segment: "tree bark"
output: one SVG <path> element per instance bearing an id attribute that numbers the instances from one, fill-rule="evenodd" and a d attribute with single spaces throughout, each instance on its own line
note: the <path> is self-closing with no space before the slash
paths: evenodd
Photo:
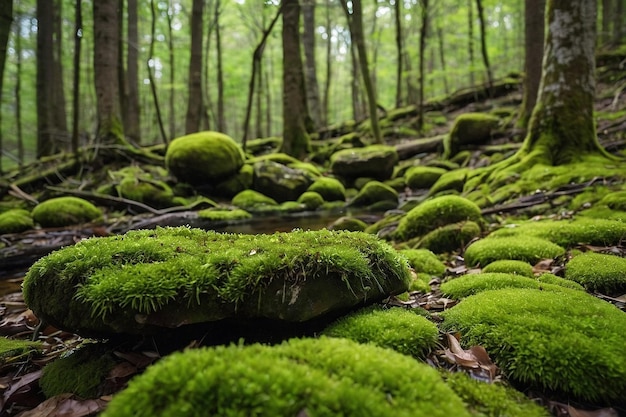
<path id="1" fill-rule="evenodd" d="M 38 23 L 37 38 L 37 76 L 36 80 L 37 96 L 37 158 L 53 154 L 58 150 L 54 140 L 54 124 L 52 118 L 52 108 L 54 104 L 52 92 L 52 86 L 54 81 L 53 72 L 49 70 L 54 66 L 54 51 L 53 38 L 54 26 L 53 22 L 54 10 L 54 2 L 47 0 L 37 0 L 37 19 Z"/>
<path id="2" fill-rule="evenodd" d="M 13 0 L 5 0 L 0 3 L 0 95 L 2 95 L 4 70 L 7 52 L 7 46 L 13 20 Z M 3 171 L 2 162 L 3 140 L 1 127 L 2 123 L 2 115 L 0 111 L 0 174 Z"/>
<path id="3" fill-rule="evenodd" d="M 421 0 L 421 27 L 420 32 L 419 55 L 419 97 L 417 105 L 419 114 L 417 127 L 420 132 L 423 130 L 424 122 L 423 123 L 424 115 L 424 84 L 425 74 L 424 65 L 426 44 L 426 40 L 428 33 L 429 20 L 428 16 L 429 12 L 429 0 Z"/>
<path id="4" fill-rule="evenodd" d="M 72 121 L 71 144 L 72 152 L 76 155 L 78 155 L 79 143 L 79 120 L 80 114 L 79 110 L 80 104 L 80 71 L 81 45 L 83 25 L 82 10 L 82 0 L 76 0 L 75 5 L 75 16 L 74 39 L 73 72 Z"/>
<path id="5" fill-rule="evenodd" d="M 404 56 L 402 26 L 402 0 L 394 0 L 394 7 L 395 29 L 396 55 L 397 55 L 396 78 L 396 93 L 395 104 L 396 108 L 402 107 L 403 101 L 403 64 Z"/>
<path id="6" fill-rule="evenodd" d="M 150 1 L 151 14 L 151 37 L 147 63 L 146 61 L 149 81 L 157 119 L 157 122 L 163 143 L 165 144 L 169 143 L 166 134 L 156 87 L 156 82 L 153 71 L 153 66 L 154 50 L 156 38 L 156 6 L 153 0 Z"/>
<path id="7" fill-rule="evenodd" d="M 219 132 L 226 132 L 225 104 L 224 95 L 224 83 L 222 49 L 220 21 L 219 17 L 221 12 L 220 0 L 217 0 L 215 11 L 215 28 L 216 42 L 217 64 L 217 88 L 218 92 L 217 103 L 217 127 Z"/>
<path id="8" fill-rule="evenodd" d="M 615 46 L 622 45 L 625 41 L 623 37 L 626 24 L 624 22 L 624 16 L 625 0 L 616 0 L 616 6 L 614 15 L 613 28 L 613 43 Z"/>
<path id="9" fill-rule="evenodd" d="M 314 126 L 316 129 L 322 126 L 320 103 L 319 86 L 318 88 L 316 61 L 315 46 L 315 0 L 303 0 L 302 4 L 303 26 L 302 39 L 305 58 L 305 78 L 307 101 L 310 115 L 313 121 Z"/>
<path id="10" fill-rule="evenodd" d="M 64 89 L 63 62 L 62 52 L 63 48 L 62 35 L 62 6 L 63 2 L 60 0 L 56 0 L 56 6 L 54 10 L 53 23 L 54 29 L 53 42 L 54 46 L 53 53 L 53 84 L 52 88 L 53 104 L 53 111 L 52 118 L 54 125 L 56 134 L 54 140 L 60 144 L 64 142 L 67 143 L 68 137 L 66 102 Z"/>
<path id="11" fill-rule="evenodd" d="M 332 33 L 330 13 L 331 0 L 326 0 L 325 9 L 326 7 L 325 18 L 325 30 L 327 38 L 326 41 L 326 49 L 325 53 L 326 63 L 326 77 L 324 85 L 324 89 L 321 114 L 324 127 L 329 125 L 329 97 L 332 74 Z"/>
<path id="12" fill-rule="evenodd" d="M 610 43 L 612 35 L 611 30 L 611 25 L 613 17 L 613 4 L 615 0 L 602 0 L 602 30 L 600 36 L 601 41 L 602 45 L 606 45 Z"/>
<path id="13" fill-rule="evenodd" d="M 485 69 L 487 76 L 487 80 L 490 90 L 493 88 L 493 78 L 492 71 L 488 55 L 486 37 L 486 27 L 482 2 L 482 0 L 476 0 L 477 9 L 480 27 L 481 51 L 482 56 Z"/>
<path id="14" fill-rule="evenodd" d="M 169 71 L 169 135 L 170 139 L 176 138 L 176 119 L 175 96 L 175 91 L 174 87 L 175 83 L 175 56 L 174 52 L 172 20 L 173 20 L 173 8 L 172 1 L 168 0 L 168 6 L 167 13 L 168 45 Z M 154 37 L 152 41 L 154 43 Z"/>
<path id="15" fill-rule="evenodd" d="M 469 65 L 469 76 L 470 88 L 474 87 L 475 83 L 474 72 L 474 33 L 473 0 L 468 0 L 468 43 Z"/>
<path id="16" fill-rule="evenodd" d="M 191 38 L 190 59 L 188 73 L 188 99 L 186 117 L 185 130 L 186 134 L 194 133 L 199 131 L 202 108 L 202 49 L 204 6 L 204 0 L 193 0 L 191 20 Z"/>
<path id="17" fill-rule="evenodd" d="M 282 34 L 283 54 L 283 141 L 280 151 L 298 158 L 304 158 L 310 150 L 310 144 L 307 125 L 309 119 L 304 81 L 304 74 L 301 55 L 299 28 L 300 20 L 300 8 L 298 0 L 283 0 L 283 30 Z"/>
<path id="18" fill-rule="evenodd" d="M 130 139 L 138 143 L 140 140 L 140 117 L 139 94 L 139 51 L 138 47 L 139 43 L 138 30 L 138 0 L 128 0 L 128 19 L 127 36 L 128 40 L 127 45 L 127 71 L 126 78 L 127 88 L 125 89 L 127 94 L 126 99 L 126 111 L 124 115 L 124 126 L 126 134 Z"/>
<path id="19" fill-rule="evenodd" d="M 523 91 L 523 97 L 520 115 L 518 125 L 523 128 L 527 127 L 529 119 L 536 102 L 541 75 L 541 70 L 543 55 L 545 7 L 545 0 L 525 0 L 525 60 L 524 67 L 525 73 Z"/>

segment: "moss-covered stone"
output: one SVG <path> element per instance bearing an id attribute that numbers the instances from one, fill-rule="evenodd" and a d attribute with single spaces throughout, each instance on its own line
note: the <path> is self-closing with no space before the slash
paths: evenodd
<path id="1" fill-rule="evenodd" d="M 565 249 L 547 240 L 531 236 L 523 237 L 519 236 L 493 237 L 490 235 L 488 238 L 479 240 L 471 244 L 467 249 L 464 255 L 467 266 L 486 265 L 498 260 L 519 260 L 534 264 L 543 259 L 549 259 L 564 255 Z"/>
<path id="2" fill-rule="evenodd" d="M 515 260 L 498 260 L 493 262 L 492 262 L 485 266 L 482 271 L 485 273 L 503 273 L 523 276 L 528 277 L 534 277 L 533 267 L 528 263 L 523 261 Z"/>
<path id="3" fill-rule="evenodd" d="M 313 177 L 308 172 L 298 169 L 290 168 L 282 164 L 268 160 L 254 163 L 254 172 L 253 189 L 272 198 L 278 202 L 295 201 L 302 193 L 306 191 L 313 181 Z"/>
<path id="4" fill-rule="evenodd" d="M 444 174 L 449 171 L 442 168 L 423 166 L 414 166 L 416 167 L 409 168 L 404 175 L 405 184 L 412 189 L 425 189 L 429 188 Z"/>
<path id="5" fill-rule="evenodd" d="M 273 199 L 254 190 L 244 190 L 234 196 L 231 202 L 233 205 L 248 211 L 263 211 L 269 209 L 274 209 L 278 207 L 278 203 Z"/>
<path id="6" fill-rule="evenodd" d="M 361 310 L 341 318 L 326 328 L 322 333 L 327 336 L 345 338 L 361 343 L 370 343 L 382 347 L 392 349 L 403 354 L 415 357 L 422 357 L 437 345 L 438 339 L 438 330 L 435 324 L 411 311 L 399 308 L 391 308 L 383 309 L 378 306 L 373 306 Z"/>
<path id="7" fill-rule="evenodd" d="M 104 217 L 102 211 L 91 203 L 81 198 L 68 196 L 49 199 L 37 205 L 32 212 L 32 216 L 35 221 L 43 227 L 62 227 L 101 220 Z"/>
<path id="8" fill-rule="evenodd" d="M 228 221 L 249 219 L 253 216 L 245 210 L 241 209 L 226 209 L 217 207 L 219 208 L 211 208 L 198 211 L 198 217 L 204 219 L 212 221 Z"/>
<path id="9" fill-rule="evenodd" d="M 447 172 L 440 176 L 438 180 L 433 184 L 429 191 L 429 195 L 434 196 L 440 193 L 461 192 L 463 191 L 467 175 L 468 169 L 458 169 L 453 171 Z"/>
<path id="10" fill-rule="evenodd" d="M 163 208 L 178 205 L 183 205 L 185 202 L 183 198 L 175 197 L 171 188 L 165 183 L 161 181 L 148 181 L 135 177 L 127 177 L 122 180 L 116 188 L 121 197 L 143 203 L 155 208 Z"/>
<path id="11" fill-rule="evenodd" d="M 441 379 L 435 370 L 411 358 L 388 349 L 358 343 L 345 339 L 324 337 L 319 339 L 295 339 L 275 347 L 261 345 L 220 347 L 209 349 L 198 349 L 172 354 L 132 381 L 127 389 L 115 396 L 102 417 L 157 417 L 211 415 L 295 416 L 304 412 L 308 415 L 322 417 L 347 416 L 408 417 L 469 416 L 462 402 Z"/>
<path id="12" fill-rule="evenodd" d="M 322 206 L 325 201 L 321 194 L 317 192 L 313 191 L 306 191 L 298 197 L 297 202 L 304 205 L 308 210 L 315 210 Z"/>
<path id="13" fill-rule="evenodd" d="M 448 136 L 444 140 L 444 158 L 448 158 L 455 155 L 459 150 L 461 146 L 471 144 L 478 144 L 489 140 L 492 132 L 499 124 L 499 118 L 488 114 L 478 113 L 464 113 L 457 117 Z"/>
<path id="14" fill-rule="evenodd" d="M 287 164 L 288 167 L 294 169 L 306 172 L 313 178 L 317 178 L 322 176 L 322 174 L 316 165 L 312 163 L 308 162 L 297 161 L 292 163 Z"/>
<path id="15" fill-rule="evenodd" d="M 34 228 L 34 222 L 29 211 L 22 209 L 11 209 L 0 214 L 0 234 L 19 233 Z"/>
<path id="16" fill-rule="evenodd" d="M 283 153 L 279 152 L 277 153 L 273 153 L 259 156 L 249 159 L 248 163 L 253 165 L 259 162 L 264 162 L 269 161 L 280 164 L 285 165 L 296 164 L 301 161 L 293 156 Z"/>
<path id="17" fill-rule="evenodd" d="M 462 345 L 483 345 L 508 378 L 515 383 L 543 391 L 550 391 L 562 394 L 573 400 L 600 402 L 622 401 L 626 386 L 626 340 L 623 335 L 626 324 L 626 315 L 615 307 L 584 292 L 564 289 L 560 291 L 540 291 L 532 289 L 502 289 L 483 292 L 465 299 L 461 303 L 442 313 L 444 330 L 460 332 Z"/>
<path id="18" fill-rule="evenodd" d="M 436 253 L 444 253 L 456 251 L 460 251 L 474 239 L 480 236 L 481 232 L 481 228 L 476 222 L 470 221 L 464 221 L 439 227 L 427 233 L 422 237 L 417 239 L 415 246 L 421 248 L 428 249 Z"/>
<path id="19" fill-rule="evenodd" d="M 458 299 L 467 297 L 484 291 L 507 288 L 527 288 L 540 290 L 561 290 L 565 287 L 545 283 L 541 283 L 535 279 L 509 273 L 489 272 L 476 274 L 467 274 L 457 278 L 444 282 L 441 286 L 441 291 L 447 296 Z"/>
<path id="20" fill-rule="evenodd" d="M 244 164 L 244 155 L 239 145 L 231 138 L 223 133 L 208 131 L 204 131 L 175 138 L 169 145 L 165 157 L 166 165 L 169 171 L 181 181 L 196 185 L 207 184 L 214 184 L 237 173 Z"/>
<path id="21" fill-rule="evenodd" d="M 605 196 L 600 200 L 599 204 L 608 206 L 610 209 L 615 210 L 622 211 L 626 211 L 626 191 L 620 191 L 609 194 Z"/>
<path id="22" fill-rule="evenodd" d="M 458 196 L 443 196 L 427 200 L 408 212 L 406 216 L 400 220 L 395 236 L 401 240 L 407 240 L 414 237 L 422 235 L 438 227 L 453 223 L 469 220 L 476 222 L 480 222 L 482 218 L 480 208 L 470 201 Z"/>
<path id="23" fill-rule="evenodd" d="M 370 206 L 385 200 L 393 203 L 393 208 L 397 207 L 398 201 L 398 193 L 392 188 L 378 181 L 371 181 L 366 184 L 350 202 L 351 206 L 361 207 Z"/>
<path id="24" fill-rule="evenodd" d="M 409 292 L 417 291 L 419 292 L 426 293 L 430 292 L 431 288 L 429 284 L 432 278 L 431 274 L 423 273 L 416 273 L 411 282 L 409 286 Z"/>
<path id="25" fill-rule="evenodd" d="M 378 145 L 374 145 L 361 148 L 355 148 L 342 150 L 335 153 L 331 156 L 331 163 L 330 168 L 333 174 L 345 178 L 354 179 L 360 177 L 369 177 L 381 181 L 391 178 L 394 167 L 398 161 L 398 157 L 396 149 L 392 146 Z"/>
<path id="26" fill-rule="evenodd" d="M 626 292 L 626 259 L 612 255 L 587 252 L 571 259 L 566 266 L 565 278 L 571 280 L 580 284 L 590 291 L 598 291 L 604 293 L 619 295 Z"/>
<path id="27" fill-rule="evenodd" d="M 318 193 L 322 196 L 325 201 L 346 201 L 346 191 L 344 185 L 340 181 L 335 178 L 327 177 L 320 177 L 315 180 L 309 187 L 307 191 L 313 191 Z"/>
<path id="28" fill-rule="evenodd" d="M 24 280 L 24 298 L 36 315 L 61 328 L 81 334 L 144 334 L 188 324 L 214 322 L 226 319 L 264 319 L 292 323 L 299 323 L 360 305 L 372 303 L 407 289 L 410 278 L 407 261 L 387 244 L 366 233 L 298 230 L 270 235 L 233 235 L 180 227 L 128 232 L 124 235 L 85 240 L 44 257 L 32 266 Z"/>
<path id="29" fill-rule="evenodd" d="M 367 228 L 367 224 L 363 221 L 357 218 L 348 216 L 342 216 L 333 222 L 329 227 L 330 230 L 336 230 L 359 231 L 363 231 Z"/>
<path id="30" fill-rule="evenodd" d="M 244 164 L 237 173 L 218 183 L 215 187 L 215 193 L 221 196 L 231 198 L 240 192 L 251 188 L 253 184 L 254 170 L 253 166 L 250 164 Z"/>
<path id="31" fill-rule="evenodd" d="M 584 287 L 576 282 L 560 277 L 550 273 L 544 273 L 535 278 L 536 280 L 542 283 L 545 283 L 557 285 L 567 288 L 577 290 L 584 291 Z"/>
<path id="32" fill-rule="evenodd" d="M 409 262 L 410 266 L 414 269 L 416 273 L 425 273 L 431 275 L 441 276 L 445 272 L 446 268 L 439 258 L 432 252 L 426 249 L 405 249 L 399 251 L 402 255 L 406 257 Z"/>

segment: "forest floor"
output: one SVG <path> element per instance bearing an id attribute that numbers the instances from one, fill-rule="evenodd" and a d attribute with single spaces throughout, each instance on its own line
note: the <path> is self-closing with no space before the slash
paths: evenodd
<path id="1" fill-rule="evenodd" d="M 36 416 L 66 416 L 78 417 L 96 414 L 105 408 L 113 393 L 123 388 L 128 380 L 165 354 L 157 345 L 148 341 L 136 346 L 120 344 L 115 351 L 118 363 L 106 379 L 105 395 L 95 399 L 84 400 L 74 395 L 66 394 L 46 400 L 38 386 L 43 366 L 70 352 L 87 341 L 79 336 L 49 326 L 37 329 L 38 320 L 25 304 L 21 292 L 21 284 L 26 270 L 36 259 L 55 249 L 72 244 L 88 236 L 102 236 L 120 232 L 126 228 L 155 215 L 145 215 L 110 220 L 104 225 L 89 225 L 78 228 L 52 229 L 38 229 L 15 235 L 0 237 L 5 244 L 2 259 L 4 272 L 0 273 L 0 335 L 12 338 L 41 341 L 43 347 L 41 352 L 0 360 L 0 417 L 11 416 L 31 417 Z M 612 153 L 623 155 L 626 147 L 626 90 L 615 83 L 600 81 L 596 103 L 598 136 L 602 145 Z M 476 352 L 462 349 L 453 337 L 441 334 L 441 348 L 431 353 L 427 361 L 435 366 L 454 370 L 476 368 L 485 369 L 492 378 L 502 378 L 489 358 L 476 356 Z M 456 115 L 472 111 L 483 111 L 495 108 L 520 106 L 521 94 L 517 88 L 497 99 L 471 100 L 463 104 L 440 110 L 449 122 L 436 127 L 429 133 L 433 136 L 447 133 Z M 439 290 L 440 278 L 431 281 L 431 291 L 427 293 L 413 292 L 408 300 L 390 299 L 388 303 L 413 308 L 424 308 L 432 312 L 441 311 L 454 305 L 456 301 L 443 297 Z M 536 392 L 529 392 L 529 396 L 546 407 L 556 416 L 616 416 L 619 411 L 611 409 L 583 411 L 584 405 L 574 406 Z M 545 190 L 542 194 L 518 199 L 499 207 L 496 216 L 489 217 L 496 223 L 508 215 L 522 216 L 532 212 L 535 207 L 550 200 L 551 190 Z M 482 154 L 504 144 L 519 144 L 523 133 L 510 124 L 489 143 L 473 147 L 470 167 L 476 167 L 483 163 Z M 449 275 L 462 274 L 468 269 L 458 254 L 449 258 L 447 264 Z M 595 294 L 621 309 L 626 310 L 626 294 L 618 297 Z M 626 257 L 626 242 L 619 246 L 595 249 Z M 563 265 L 548 262 L 537 266 L 556 274 L 562 269 Z M 316 219 L 317 228 L 328 226 L 333 219 Z M 559 217 L 558 210 L 538 214 L 534 216 Z M 410 142 L 408 138 L 399 137 L 394 140 L 397 145 Z M 415 119 L 398 120 L 398 123 L 413 124 Z M 192 345 L 199 345 L 201 341 L 193 341 Z M 20 190 L 15 190 L 14 194 L 20 195 Z"/>

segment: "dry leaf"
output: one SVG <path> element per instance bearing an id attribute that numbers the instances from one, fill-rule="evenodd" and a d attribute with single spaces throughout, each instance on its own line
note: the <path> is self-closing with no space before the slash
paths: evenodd
<path id="1" fill-rule="evenodd" d="M 567 410 L 570 416 L 571 417 L 619 417 L 619 415 L 615 409 L 611 408 L 604 408 L 592 411 L 582 410 L 576 408 L 568 405 Z"/>
<path id="2" fill-rule="evenodd" d="M 106 408 L 107 402 L 100 399 L 81 400 L 72 394 L 61 394 L 45 401 L 35 408 L 31 410 L 21 413 L 16 417 L 85 417 L 100 412 Z"/>

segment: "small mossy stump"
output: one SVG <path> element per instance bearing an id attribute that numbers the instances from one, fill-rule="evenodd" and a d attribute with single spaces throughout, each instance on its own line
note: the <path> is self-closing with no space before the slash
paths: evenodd
<path id="1" fill-rule="evenodd" d="M 338 179 L 329 177 L 320 177 L 315 180 L 309 187 L 307 191 L 311 191 L 319 193 L 323 197 L 325 201 L 346 201 L 346 191 L 344 186 Z"/>
<path id="2" fill-rule="evenodd" d="M 482 272 L 487 273 L 503 273 L 523 276 L 532 278 L 534 276 L 533 267 L 528 263 L 523 261 L 515 260 L 498 260 L 488 264 L 483 268 Z"/>
<path id="3" fill-rule="evenodd" d="M 448 172 L 447 170 L 439 167 L 421 166 L 416 166 L 408 169 L 404 175 L 405 185 L 412 189 L 428 189 L 433 186 L 442 175 Z"/>
<path id="4" fill-rule="evenodd" d="M 383 145 L 373 145 L 362 148 L 355 148 L 342 150 L 335 153 L 330 157 L 330 169 L 333 174 L 340 177 L 352 180 L 361 177 L 367 177 L 382 181 L 390 179 L 393 173 L 393 170 L 398 161 L 398 155 L 395 147 Z"/>
<path id="5" fill-rule="evenodd" d="M 466 417 L 470 415 L 464 404 L 442 380 L 436 370 L 405 355 L 376 346 L 360 344 L 346 339 L 323 337 L 319 339 L 294 339 L 277 346 L 251 345 L 196 349 L 170 355 L 130 382 L 128 388 L 116 395 L 103 413 L 102 417 L 188 417 L 202 415 L 227 416 L 288 416 L 307 415 L 319 417 L 343 416 L 348 417 L 374 416 L 379 417 Z"/>
<path id="6" fill-rule="evenodd" d="M 19 233 L 34 228 L 34 222 L 29 211 L 22 209 L 11 209 L 0 214 L 0 234 Z"/>
<path id="7" fill-rule="evenodd" d="M 370 181 L 365 185 L 349 203 L 351 206 L 360 207 L 372 206 L 372 205 L 383 202 L 387 202 L 392 203 L 386 206 L 388 210 L 389 205 L 393 208 L 397 207 L 398 201 L 398 193 L 394 189 L 383 183 L 378 181 Z"/>
<path id="8" fill-rule="evenodd" d="M 587 252 L 571 259 L 566 266 L 565 278 L 578 283 L 590 291 L 596 291 L 612 295 L 620 295 L 626 291 L 626 259 L 612 255 Z"/>
<path id="9" fill-rule="evenodd" d="M 444 158 L 448 159 L 456 154 L 463 145 L 484 143 L 490 139 L 492 131 L 499 125 L 499 117 L 481 113 L 464 113 L 457 117 L 453 125 L 449 135 L 444 138 Z"/>
<path id="10" fill-rule="evenodd" d="M 411 280 L 407 261 L 389 245 L 373 236 L 362 232 L 298 231 L 268 235 L 223 234 L 184 227 L 134 231 L 118 236 L 88 239 L 43 257 L 31 267 L 23 281 L 24 300 L 37 316 L 60 328 L 84 335 L 149 334 L 194 323 L 213 323 L 229 319 L 248 320 L 261 319 L 279 323 L 302 323 L 328 315 L 336 315 L 361 305 L 374 303 L 388 296 L 406 291 Z"/>
<path id="11" fill-rule="evenodd" d="M 400 221 L 397 229 L 395 233 L 395 237 L 400 240 L 405 241 L 414 237 L 423 235 L 432 230 L 445 225 L 469 220 L 479 223 L 482 219 L 480 208 L 472 202 L 460 196 L 443 196 L 427 200 L 409 211 Z"/>
<path id="12" fill-rule="evenodd" d="M 626 340 L 623 335 L 626 324 L 626 315 L 615 307 L 584 292 L 564 289 L 560 291 L 540 291 L 532 289 L 503 289 L 483 292 L 465 299 L 460 303 L 441 314 L 444 319 L 442 326 L 443 330 L 460 332 L 462 345 L 483 345 L 508 379 L 515 383 L 538 390 L 555 392 L 574 400 L 601 403 L 623 402 L 626 388 Z"/>
<path id="13" fill-rule="evenodd" d="M 464 254 L 466 265 L 471 266 L 486 265 L 498 260 L 518 260 L 527 262 L 534 265 L 539 261 L 543 259 L 551 259 L 565 254 L 565 249 L 558 245 L 547 240 L 535 237 L 527 236 L 522 236 L 490 237 L 476 241 L 469 246 Z"/>
<path id="14" fill-rule="evenodd" d="M 558 291 L 563 289 L 564 287 L 558 285 L 543 283 L 531 278 L 507 273 L 491 272 L 486 272 L 475 274 L 467 274 L 457 278 L 444 282 L 441 286 L 441 290 L 446 296 L 457 299 L 464 298 L 484 291 L 508 288 L 527 288 L 541 290 L 549 290 Z"/>
<path id="15" fill-rule="evenodd" d="M 412 311 L 395 307 L 383 309 L 379 306 L 365 308 L 349 315 L 342 317 L 323 330 L 322 334 L 331 337 L 339 337 L 349 339 L 361 343 L 369 343 L 394 350 L 400 353 L 418 358 L 424 358 L 427 353 L 437 345 L 439 332 L 436 325 L 432 322 Z"/>
<path id="16" fill-rule="evenodd" d="M 253 212 L 267 211 L 278 210 L 278 204 L 274 199 L 254 190 L 245 190 L 240 192 L 232 198 L 231 203 L 235 206 L 248 211 Z"/>
<path id="17" fill-rule="evenodd" d="M 67 196 L 49 199 L 39 204 L 33 209 L 32 214 L 34 221 L 44 227 L 62 227 L 101 220 L 104 217 L 102 211 L 91 203 L 81 198 L 75 197 Z"/>
<path id="18" fill-rule="evenodd" d="M 410 266 L 414 269 L 416 273 L 425 273 L 431 275 L 439 276 L 443 275 L 446 269 L 445 265 L 441 261 L 432 251 L 425 249 L 404 249 L 399 251 L 404 256 L 408 259 Z"/>
<path id="19" fill-rule="evenodd" d="M 244 163 L 244 155 L 239 145 L 230 137 L 222 133 L 210 131 L 204 131 L 176 138 L 169 144 L 165 157 L 166 167 L 178 180 L 195 185 L 213 185 L 239 172 Z"/>
<path id="20" fill-rule="evenodd" d="M 258 162 L 254 164 L 254 172 L 253 189 L 272 198 L 278 202 L 295 201 L 302 193 L 306 191 L 313 181 L 313 176 L 304 170 L 290 168 L 285 165 L 275 162 L 267 160 L 267 161 Z"/>

